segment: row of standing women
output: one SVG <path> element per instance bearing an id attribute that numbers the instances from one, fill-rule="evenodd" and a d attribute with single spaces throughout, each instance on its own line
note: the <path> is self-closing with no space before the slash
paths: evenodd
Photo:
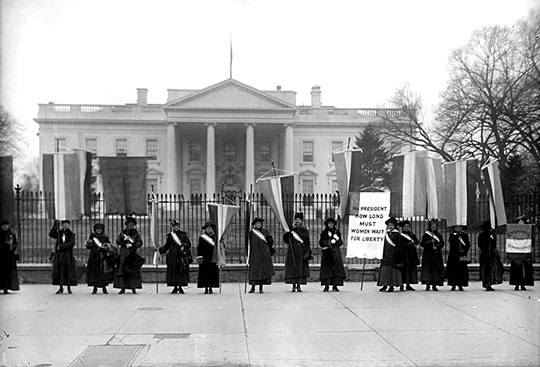
<path id="1" fill-rule="evenodd" d="M 444 239 L 438 230 L 438 220 L 431 220 L 427 229 L 420 241 L 410 230 L 410 221 L 404 221 L 399 224 L 402 230 L 398 231 L 398 223 L 394 217 L 386 220 L 387 230 L 385 237 L 378 284 L 381 292 L 393 292 L 395 286 L 402 290 L 414 290 L 410 284 L 418 284 L 418 277 L 417 266 L 421 265 L 420 277 L 420 282 L 426 286 L 425 290 L 438 291 L 438 286 L 443 286 L 445 279 L 453 292 L 457 288 L 461 291 L 468 286 L 469 278 L 468 267 L 471 245 L 468 235 L 463 230 L 463 226 L 455 225 L 449 236 L 449 248 L 446 269 L 443 262 Z M 481 232 L 478 237 L 478 246 L 480 250 L 479 267 L 480 280 L 486 291 L 494 291 L 493 285 L 502 284 L 504 268 L 496 244 L 496 236 L 488 220 L 480 226 Z M 526 290 L 525 285 L 534 286 L 532 262 L 528 261 L 517 262 L 512 260 L 510 272 L 510 284 L 515 286 L 515 290 Z M 423 252 L 421 264 L 419 260 L 417 249 L 418 245 L 423 248 Z"/>

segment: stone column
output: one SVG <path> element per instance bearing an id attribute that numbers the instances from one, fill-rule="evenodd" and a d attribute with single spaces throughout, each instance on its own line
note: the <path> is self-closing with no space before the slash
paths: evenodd
<path id="1" fill-rule="evenodd" d="M 207 126 L 207 148 L 206 171 L 206 193 L 209 198 L 216 192 L 216 174 L 215 151 L 215 124 L 210 123 L 205 125 Z"/>
<path id="2" fill-rule="evenodd" d="M 252 188 L 255 182 L 255 163 L 254 140 L 254 124 L 246 124 L 246 155 L 245 181 L 245 192 L 249 193 Z"/>
<path id="3" fill-rule="evenodd" d="M 170 194 L 174 194 L 178 192 L 178 185 L 177 181 L 178 173 L 177 157 L 176 136 L 176 127 L 177 123 L 168 123 L 167 130 L 167 170 L 166 193 Z"/>
<path id="4" fill-rule="evenodd" d="M 294 147 L 293 132 L 293 128 L 292 124 L 285 124 L 285 131 L 284 154 L 284 161 L 283 168 L 284 170 L 292 172 L 294 167 L 293 166 L 293 151 Z"/>

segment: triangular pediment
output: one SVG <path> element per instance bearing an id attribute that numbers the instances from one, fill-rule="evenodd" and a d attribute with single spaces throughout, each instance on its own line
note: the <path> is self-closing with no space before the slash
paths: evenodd
<path id="1" fill-rule="evenodd" d="M 257 89 L 232 79 L 228 79 L 221 82 L 168 103 L 164 107 L 164 109 L 181 109 L 228 110 L 296 110 L 296 106 L 290 104 L 274 97 Z"/>

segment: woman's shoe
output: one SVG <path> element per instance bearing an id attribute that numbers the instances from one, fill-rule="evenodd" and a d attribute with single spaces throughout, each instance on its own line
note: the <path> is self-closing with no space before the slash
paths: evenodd
<path id="1" fill-rule="evenodd" d="M 254 293 L 255 291 L 255 285 L 252 285 L 251 289 L 247 292 L 249 293 Z"/>
<path id="2" fill-rule="evenodd" d="M 394 291 L 394 287 L 392 286 L 390 286 L 387 291 L 388 292 L 393 292 Z"/>
<path id="3" fill-rule="evenodd" d="M 67 292 L 68 294 L 72 294 L 71 287 L 69 286 L 67 286 Z"/>
<path id="4" fill-rule="evenodd" d="M 132 293 L 135 294 L 136 294 L 136 289 L 132 289 Z"/>
<path id="5" fill-rule="evenodd" d="M 108 294 L 107 288 L 105 287 L 102 288 L 103 294 Z"/>
<path id="6" fill-rule="evenodd" d="M 415 291 L 415 290 L 412 286 L 408 285 L 406 286 L 406 290 L 411 291 Z"/>
<path id="7" fill-rule="evenodd" d="M 434 284 L 432 287 L 433 292 L 434 291 L 438 291 L 438 289 Z"/>
<path id="8" fill-rule="evenodd" d="M 180 294 L 184 294 L 184 289 L 183 291 L 182 287 L 178 287 L 178 293 Z"/>
<path id="9" fill-rule="evenodd" d="M 55 294 L 62 294 L 63 292 L 63 288 L 61 285 L 60 287 Z"/>
<path id="10" fill-rule="evenodd" d="M 464 291 L 463 287 L 462 286 L 458 286 L 459 290 L 460 291 Z"/>
<path id="11" fill-rule="evenodd" d="M 213 294 L 213 291 L 211 287 L 210 287 L 208 292 L 209 294 Z"/>
<path id="12" fill-rule="evenodd" d="M 379 291 L 381 292 L 385 292 L 387 290 L 387 286 L 384 286 L 380 288 Z"/>
<path id="13" fill-rule="evenodd" d="M 519 287 L 517 284 L 514 289 L 515 291 L 519 291 Z"/>
<path id="14" fill-rule="evenodd" d="M 119 292 L 119 294 L 124 294 L 125 292 L 125 288 L 122 288 Z"/>
<path id="15" fill-rule="evenodd" d="M 430 291 L 430 285 L 426 285 L 425 291 Z"/>
<path id="16" fill-rule="evenodd" d="M 522 291 L 526 291 L 527 290 L 525 286 L 523 285 L 522 284 L 521 289 Z"/>
<path id="17" fill-rule="evenodd" d="M 455 291 L 456 290 L 456 286 L 452 286 L 450 290 L 451 291 Z"/>
<path id="18" fill-rule="evenodd" d="M 97 287 L 94 287 L 92 293 L 92 294 L 96 294 L 97 292 Z"/>
<path id="19" fill-rule="evenodd" d="M 178 288 L 176 287 L 174 287 L 171 293 L 171 294 L 175 294 L 178 293 Z"/>
<path id="20" fill-rule="evenodd" d="M 205 288 L 205 290 L 204 294 L 208 294 L 209 292 L 208 293 L 208 288 Z"/>
<path id="21" fill-rule="evenodd" d="M 339 290 L 337 286 L 333 286 L 332 290 L 336 292 L 339 292 Z"/>
<path id="22" fill-rule="evenodd" d="M 259 288 L 259 293 L 264 293 L 263 290 L 263 285 L 260 285 Z"/>
<path id="23" fill-rule="evenodd" d="M 302 292 L 300 285 L 298 283 L 297 287 L 297 291 L 299 292 Z"/>
<path id="24" fill-rule="evenodd" d="M 329 287 L 330 286 L 326 285 L 323 290 L 323 292 L 328 292 L 329 291 Z"/>

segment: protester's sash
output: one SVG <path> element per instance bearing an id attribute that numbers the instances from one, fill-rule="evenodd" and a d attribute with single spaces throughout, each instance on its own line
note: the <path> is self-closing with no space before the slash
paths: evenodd
<path id="1" fill-rule="evenodd" d="M 101 248 L 103 247 L 103 245 L 101 241 L 96 237 L 94 237 L 93 240 L 96 245 Z"/>
<path id="2" fill-rule="evenodd" d="M 204 240 L 209 244 L 213 246 L 215 246 L 215 244 L 214 240 L 205 233 L 203 233 L 200 237 Z"/>
<path id="3" fill-rule="evenodd" d="M 171 234 L 171 237 L 176 244 L 180 247 L 184 246 L 183 245 L 182 243 L 174 231 L 173 231 L 169 234 Z"/>
<path id="4" fill-rule="evenodd" d="M 252 231 L 259 239 L 265 243 L 267 243 L 266 237 L 259 231 L 256 229 L 252 229 Z"/>
<path id="5" fill-rule="evenodd" d="M 413 238 L 408 235 L 402 232 L 400 234 L 410 242 L 413 242 L 414 244 Z"/>
<path id="6" fill-rule="evenodd" d="M 438 237 L 433 233 L 429 231 L 426 231 L 425 234 L 427 234 L 433 238 L 436 242 L 440 243 L 440 241 Z"/>
<path id="7" fill-rule="evenodd" d="M 298 233 L 297 233 L 293 230 L 292 229 L 291 233 L 294 239 L 295 240 L 301 244 L 305 243 L 304 242 L 303 240 Z"/>
<path id="8" fill-rule="evenodd" d="M 385 239 L 390 245 L 394 247 L 396 246 L 394 242 L 392 240 L 388 234 L 392 232 L 387 232 L 385 235 Z M 395 230 L 391 231 L 394 232 L 398 232 Z"/>

